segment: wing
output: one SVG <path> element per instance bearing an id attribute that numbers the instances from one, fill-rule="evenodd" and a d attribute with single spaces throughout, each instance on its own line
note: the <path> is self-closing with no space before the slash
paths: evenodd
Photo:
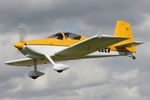
<path id="1" fill-rule="evenodd" d="M 23 58 L 25 59 L 21 59 L 9 61 L 8 61 L 4 63 L 8 65 L 21 66 L 28 66 L 32 65 L 32 61 L 33 62 L 31 58 Z"/>
<path id="2" fill-rule="evenodd" d="M 101 36 L 94 35 L 96 36 L 94 36 L 89 38 L 85 40 L 75 44 L 61 51 L 56 53 L 55 56 L 71 57 L 84 56 L 88 54 L 96 51 L 100 49 L 102 49 L 115 44 L 117 43 L 125 40 L 129 38 L 120 37 L 108 36 L 105 35 Z"/>
<path id="3" fill-rule="evenodd" d="M 28 66 L 29 67 L 33 65 L 33 60 L 30 58 L 23 58 L 25 59 L 21 59 L 9 61 L 5 62 L 5 64 L 15 66 Z M 37 64 L 45 64 L 50 62 L 46 59 L 37 59 Z"/>

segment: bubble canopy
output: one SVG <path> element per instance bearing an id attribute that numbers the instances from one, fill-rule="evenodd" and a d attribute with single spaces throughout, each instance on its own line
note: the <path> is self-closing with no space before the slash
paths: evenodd
<path id="1" fill-rule="evenodd" d="M 81 36 L 77 34 L 69 32 L 59 32 L 57 33 L 56 33 L 48 37 L 49 38 L 54 38 L 62 40 L 65 38 L 66 39 L 73 39 L 80 40 Z M 63 36 L 63 34 L 64 34 L 64 35 Z M 63 37 L 64 36 L 66 37 Z"/>

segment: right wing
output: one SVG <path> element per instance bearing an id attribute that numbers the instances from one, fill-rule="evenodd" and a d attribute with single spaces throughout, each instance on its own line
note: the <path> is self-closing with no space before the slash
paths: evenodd
<path id="1" fill-rule="evenodd" d="M 56 53 L 55 56 L 70 57 L 75 57 L 84 56 L 91 53 L 96 51 L 100 49 L 107 48 L 109 46 L 113 45 L 117 43 L 125 40 L 129 38 L 120 37 L 110 36 L 105 35 L 101 36 L 96 35 L 94 36 L 89 38 L 73 45 L 61 51 Z"/>

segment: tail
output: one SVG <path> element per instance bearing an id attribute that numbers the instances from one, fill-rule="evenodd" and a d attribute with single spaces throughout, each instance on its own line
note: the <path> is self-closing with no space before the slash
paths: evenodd
<path id="1" fill-rule="evenodd" d="M 143 43 L 139 42 L 135 42 L 134 43 L 132 34 L 131 30 L 130 23 L 122 21 L 117 21 L 116 27 L 115 31 L 114 36 L 121 37 L 125 37 L 130 39 L 125 40 L 114 45 L 116 47 L 114 49 L 118 51 L 129 52 L 136 52 L 135 46 Z"/>

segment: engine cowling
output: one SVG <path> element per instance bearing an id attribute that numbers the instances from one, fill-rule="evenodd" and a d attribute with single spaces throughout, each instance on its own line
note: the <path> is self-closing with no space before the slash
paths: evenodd
<path id="1" fill-rule="evenodd" d="M 59 73 L 60 73 L 65 70 L 71 67 L 69 65 L 61 64 L 57 64 L 53 66 L 53 69 Z"/>

